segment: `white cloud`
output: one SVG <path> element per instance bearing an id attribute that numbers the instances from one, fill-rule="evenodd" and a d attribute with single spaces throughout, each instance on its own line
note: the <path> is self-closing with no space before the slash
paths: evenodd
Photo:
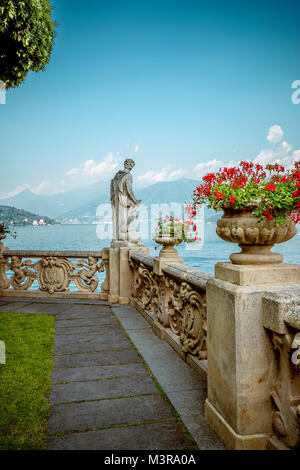
<path id="1" fill-rule="evenodd" d="M 281 142 L 281 147 L 284 153 L 286 154 L 290 153 L 293 147 L 285 141 Z"/>
<path id="2" fill-rule="evenodd" d="M 84 161 L 79 168 L 74 168 L 68 171 L 66 174 L 69 177 L 84 177 L 91 178 L 94 180 L 98 180 L 103 179 L 111 175 L 111 174 L 116 168 L 118 166 L 121 159 L 119 153 L 114 154 L 110 152 L 102 161 L 98 162 L 92 159 Z"/>
<path id="3" fill-rule="evenodd" d="M 19 186 L 13 190 L 4 195 L 0 196 L 0 200 L 3 199 L 13 197 L 17 195 L 23 191 L 27 189 L 31 190 L 30 189 L 30 185 L 26 184 Z"/>
<path id="4" fill-rule="evenodd" d="M 158 182 L 169 181 L 173 181 L 182 177 L 186 174 L 186 170 L 180 169 L 171 171 L 170 166 L 167 166 L 158 171 L 153 171 L 151 170 L 137 177 L 138 181 L 144 184 L 153 184 Z"/>
<path id="5" fill-rule="evenodd" d="M 295 150 L 292 155 L 293 161 L 294 162 L 300 162 L 300 150 Z"/>
<path id="6" fill-rule="evenodd" d="M 135 144 L 137 145 L 134 145 L 134 151 L 136 154 L 139 150 L 140 149 L 140 145 L 139 144 Z"/>
<path id="7" fill-rule="evenodd" d="M 66 186 L 66 182 L 63 180 L 53 183 L 45 180 L 35 186 L 32 186 L 30 189 L 34 194 L 39 195 L 51 195 L 67 191 L 70 188 Z"/>
<path id="8" fill-rule="evenodd" d="M 277 125 L 270 126 L 268 134 L 267 139 L 270 143 L 278 143 L 282 141 L 283 137 L 284 134 L 282 129 L 281 126 Z"/>
<path id="9" fill-rule="evenodd" d="M 275 163 L 274 162 L 277 156 L 277 154 L 274 150 L 270 149 L 262 149 L 255 159 L 254 162 L 264 166 L 271 163 Z"/>
<path id="10" fill-rule="evenodd" d="M 195 172 L 197 176 L 202 176 L 206 174 L 207 173 L 215 172 L 219 170 L 219 168 L 224 166 L 226 164 L 222 161 L 221 161 L 214 159 L 210 161 L 203 163 L 198 163 L 194 168 L 194 174 Z"/>
<path id="11" fill-rule="evenodd" d="M 268 134 L 267 139 L 270 143 L 275 144 L 281 144 L 276 146 L 272 149 L 263 149 L 257 156 L 254 160 L 254 162 L 263 165 L 279 163 L 290 169 L 294 166 L 294 162 L 300 159 L 300 150 L 295 150 L 292 154 L 293 147 L 287 141 L 283 141 L 283 137 L 284 133 L 280 125 L 275 125 L 270 127 Z"/>
<path id="12" fill-rule="evenodd" d="M 78 168 L 74 168 L 70 170 L 66 173 L 67 176 L 71 176 L 75 175 L 79 173 L 79 169 Z"/>

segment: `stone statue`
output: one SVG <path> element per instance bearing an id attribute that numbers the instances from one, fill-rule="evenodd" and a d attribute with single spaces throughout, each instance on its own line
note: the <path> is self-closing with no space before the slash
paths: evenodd
<path id="1" fill-rule="evenodd" d="M 113 236 L 112 246 L 123 245 L 123 246 L 135 244 L 140 244 L 140 235 L 136 228 L 136 224 L 138 217 L 136 213 L 137 206 L 141 203 L 141 200 L 137 200 L 134 195 L 132 187 L 132 178 L 131 171 L 135 165 L 134 159 L 126 159 L 124 163 L 124 170 L 119 170 L 111 181 L 110 194 L 112 208 Z"/>

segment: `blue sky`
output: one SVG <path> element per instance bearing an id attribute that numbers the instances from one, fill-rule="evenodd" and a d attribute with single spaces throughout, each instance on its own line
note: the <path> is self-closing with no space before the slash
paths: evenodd
<path id="1" fill-rule="evenodd" d="M 1 166 L 0 183 L 0 197 L 6 196 L 27 188 L 41 194 L 64 191 L 110 178 L 125 157 L 132 156 L 136 161 L 134 176 L 137 187 L 184 176 L 198 179 L 204 172 L 226 163 L 247 159 L 265 162 L 277 159 L 287 162 L 300 158 L 300 106 L 292 103 L 292 83 L 300 78 L 300 1 L 278 1 L 124 0 L 51 0 L 55 6 L 54 17 L 59 22 L 58 33 L 51 60 L 44 72 L 29 74 L 24 84 L 6 93 L 6 105 L 0 105 L 1 138 L 0 143 Z"/>

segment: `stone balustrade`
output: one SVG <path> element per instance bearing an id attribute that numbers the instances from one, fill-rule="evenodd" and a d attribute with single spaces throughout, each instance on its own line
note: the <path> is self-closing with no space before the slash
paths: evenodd
<path id="1" fill-rule="evenodd" d="M 13 296 L 35 295 L 40 297 L 49 296 L 61 297 L 65 295 L 71 296 L 75 294 L 76 296 L 92 298 L 107 299 L 109 287 L 108 277 L 101 283 L 100 290 L 98 290 L 99 280 L 98 273 L 105 273 L 108 269 L 108 261 L 105 249 L 101 252 L 91 251 L 42 251 L 20 250 L 8 250 L 2 246 L 0 252 L 0 295 Z M 34 283 L 37 283 L 38 289 L 31 289 Z M 72 292 L 69 285 L 74 282 Z"/>
<path id="2" fill-rule="evenodd" d="M 206 283 L 211 276 L 207 273 L 178 263 L 164 263 L 160 270 L 155 270 L 155 264 L 156 258 L 136 252 L 130 254 L 130 264 L 133 274 L 133 282 L 131 302 L 144 316 L 150 323 L 156 333 L 162 338 L 168 341 L 177 352 L 189 363 L 200 371 L 206 372 L 207 368 L 206 293 Z"/>
<path id="3" fill-rule="evenodd" d="M 272 424 L 276 437 L 271 439 L 271 443 L 274 442 L 274 447 L 279 447 L 278 442 L 289 448 L 295 448 L 300 447 L 300 288 L 296 289 L 286 289 L 279 293 L 269 293 L 264 296 L 263 303 L 263 318 L 264 326 L 269 333 L 273 345 L 275 358 L 275 372 L 273 377 L 271 394 L 272 412 Z"/>

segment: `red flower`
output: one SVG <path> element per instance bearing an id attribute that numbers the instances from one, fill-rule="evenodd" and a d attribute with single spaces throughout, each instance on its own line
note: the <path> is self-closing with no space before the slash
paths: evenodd
<path id="1" fill-rule="evenodd" d="M 269 183 L 268 185 L 267 183 L 265 189 L 268 191 L 274 191 L 272 192 L 276 191 L 277 186 L 275 184 Z"/>
<path id="2" fill-rule="evenodd" d="M 230 200 L 231 204 L 235 204 L 233 203 L 237 200 L 236 199 L 233 195 L 230 195 Z"/>
<path id="3" fill-rule="evenodd" d="M 295 213 L 291 215 L 291 219 L 295 222 L 296 225 L 300 220 L 300 214 Z"/>
<path id="4" fill-rule="evenodd" d="M 267 221 L 270 221 L 274 219 L 274 218 L 270 210 L 269 209 L 265 209 L 267 210 L 264 210 L 264 214 L 266 218 Z"/>
<path id="5" fill-rule="evenodd" d="M 225 197 L 224 193 L 219 193 L 216 189 L 215 193 L 214 193 L 217 199 L 220 200 L 224 198 L 225 198 Z"/>

